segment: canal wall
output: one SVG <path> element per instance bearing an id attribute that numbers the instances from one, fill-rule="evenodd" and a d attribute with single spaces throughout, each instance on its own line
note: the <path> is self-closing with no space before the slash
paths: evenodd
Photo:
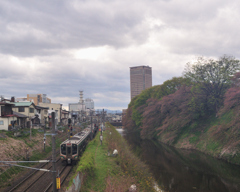
<path id="1" fill-rule="evenodd" d="M 67 192 L 78 192 L 82 189 L 81 188 L 83 182 L 83 178 L 84 174 L 80 172 L 77 172 L 75 177 L 72 179 L 72 183 L 66 191 Z"/>

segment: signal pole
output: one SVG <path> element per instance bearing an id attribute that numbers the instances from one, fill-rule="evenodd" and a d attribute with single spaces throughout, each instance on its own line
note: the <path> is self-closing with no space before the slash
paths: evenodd
<path id="1" fill-rule="evenodd" d="M 55 144 L 56 146 L 55 139 L 55 112 L 52 112 L 51 117 L 52 115 L 52 164 L 53 170 L 52 168 L 53 172 L 52 174 L 53 182 L 53 192 L 56 192 L 56 148 Z"/>

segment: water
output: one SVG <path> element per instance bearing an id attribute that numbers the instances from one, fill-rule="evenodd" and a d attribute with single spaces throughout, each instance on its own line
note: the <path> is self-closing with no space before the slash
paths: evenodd
<path id="1" fill-rule="evenodd" d="M 126 134 L 125 137 L 141 158 L 149 167 L 153 175 L 159 186 L 165 190 L 163 191 L 176 192 L 240 192 L 240 166 L 234 165 L 221 160 L 216 159 L 210 156 L 204 154 L 200 152 L 191 150 L 184 150 L 178 149 L 159 143 L 154 143 L 149 140 L 142 141 L 134 135 Z"/>
<path id="2" fill-rule="evenodd" d="M 124 136 L 124 129 L 116 128 L 117 131 L 123 136 Z"/>

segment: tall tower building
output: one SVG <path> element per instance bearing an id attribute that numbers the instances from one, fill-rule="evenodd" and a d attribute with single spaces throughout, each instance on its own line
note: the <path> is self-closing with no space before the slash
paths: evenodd
<path id="1" fill-rule="evenodd" d="M 135 67 L 130 67 L 130 85 L 131 95 L 131 99 L 135 97 L 135 96 L 139 94 L 144 90 L 150 87 L 152 87 L 152 68 L 148 66 L 137 66 Z"/>

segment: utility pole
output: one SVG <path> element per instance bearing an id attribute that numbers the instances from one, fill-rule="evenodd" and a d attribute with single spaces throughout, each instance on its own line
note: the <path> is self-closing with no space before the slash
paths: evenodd
<path id="1" fill-rule="evenodd" d="M 46 139 L 45 135 L 46 127 L 46 118 L 43 119 L 45 119 L 44 132 L 44 153 L 45 151 L 45 143 Z"/>
<path id="2" fill-rule="evenodd" d="M 55 112 L 52 112 L 51 116 L 52 118 L 52 164 L 53 170 L 52 168 L 53 174 L 52 172 L 53 184 L 53 192 L 56 192 L 56 148 L 55 144 L 56 146 L 55 139 Z"/>
<path id="3" fill-rule="evenodd" d="M 46 127 L 46 117 L 44 117 L 45 122 L 44 129 L 44 133 L 45 135 Z"/>
<path id="4" fill-rule="evenodd" d="M 103 108 L 102 117 L 102 123 L 101 132 L 103 132 L 104 120 L 104 110 Z"/>
<path id="5" fill-rule="evenodd" d="M 32 139 L 32 121 L 30 119 L 30 142 Z"/>
<path id="6" fill-rule="evenodd" d="M 93 133 L 92 130 L 93 132 L 92 127 L 92 111 L 90 111 L 91 119 L 91 141 L 93 138 Z"/>
<path id="7" fill-rule="evenodd" d="M 104 110 L 103 108 L 103 123 L 104 125 L 105 117 L 104 114 L 105 116 Z"/>

